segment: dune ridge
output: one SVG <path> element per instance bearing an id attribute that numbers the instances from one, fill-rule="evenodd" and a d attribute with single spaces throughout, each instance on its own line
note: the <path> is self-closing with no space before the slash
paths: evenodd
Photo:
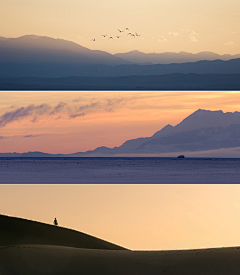
<path id="1" fill-rule="evenodd" d="M 50 245 L 72 247 L 78 248 L 95 249 L 118 250 L 127 250 L 122 247 L 92 236 L 75 230 L 70 229 L 43 223 L 14 217 L 10 217 L 5 215 L 0 215 L 0 246 L 29 244 Z"/>
<path id="2" fill-rule="evenodd" d="M 236 275 L 240 273 L 240 267 L 239 263 L 240 255 L 240 247 L 229 247 L 185 250 L 157 251 L 132 251 L 78 231 L 19 218 L 5 216 L 0 214 L 0 275 L 73 275 L 77 275 L 81 274 L 86 275 L 140 275 L 173 275 L 177 274 L 181 275 L 228 275 L 226 274 Z"/>
<path id="3" fill-rule="evenodd" d="M 163 251 L 139 251 L 87 249 L 57 246 L 35 245 L 20 245 L 16 246 L 0 247 L 0 275 L 33 275 L 80 275 L 154 275 L 177 275 L 228 275 L 236 275 L 240 273 L 239 259 L 240 257 L 240 247 L 204 249 Z"/>

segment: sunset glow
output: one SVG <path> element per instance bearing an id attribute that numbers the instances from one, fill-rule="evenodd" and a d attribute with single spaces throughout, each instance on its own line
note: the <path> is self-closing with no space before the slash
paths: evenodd
<path id="1" fill-rule="evenodd" d="M 1 152 L 16 152 L 39 151 L 50 153 L 71 153 L 83 151 L 92 150 L 100 146 L 105 146 L 110 147 L 119 146 L 128 139 L 150 136 L 168 124 L 174 126 L 179 123 L 186 117 L 198 109 L 215 110 L 221 110 L 224 112 L 232 112 L 239 111 L 240 107 L 240 94 L 237 92 L 1 92 L 0 95 L 1 100 L 0 107 Z"/>
<path id="2" fill-rule="evenodd" d="M 148 250 L 187 249 L 210 247 L 236 246 L 240 245 L 239 230 L 240 222 L 238 216 L 240 205 L 240 185 L 182 185 L 178 184 L 160 185 L 154 184 L 140 185 L 136 184 L 128 185 L 111 184 L 69 185 L 28 185 L 0 185 L 0 203 L 1 211 L 5 214 L 39 221 L 52 224 L 53 218 L 57 217 L 60 226 L 71 228 L 87 233 L 131 249 Z"/>
<path id="3" fill-rule="evenodd" d="M 240 41 L 240 26 L 239 22 L 240 10 L 240 1 L 232 0 L 227 1 L 219 0 L 208 0 L 198 1 L 186 0 L 182 1 L 176 0 L 153 0 L 149 1 L 143 0 L 121 1 L 99 0 L 83 1 L 70 0 L 67 2 L 63 0 L 54 1 L 38 0 L 33 1 L 25 0 L 13 0 L 11 1 L 0 1 L 0 6 L 2 22 L 0 36 L 7 37 L 17 37 L 29 34 L 59 38 L 69 40 L 91 49 L 106 51 L 112 53 L 118 53 L 137 50 L 147 53 L 154 52 L 186 52 L 197 53 L 203 51 L 212 51 L 221 54 L 238 54 Z M 123 30 L 127 28 L 132 32 L 137 33 L 141 36 L 134 39 L 124 33 L 119 33 L 118 29 Z M 114 37 L 121 34 L 121 38 L 108 40 L 101 35 L 106 35 Z M 92 42 L 93 37 L 97 40 Z"/>

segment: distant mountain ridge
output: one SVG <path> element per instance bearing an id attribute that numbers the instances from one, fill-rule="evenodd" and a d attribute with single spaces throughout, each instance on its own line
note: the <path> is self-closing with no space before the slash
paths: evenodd
<path id="1" fill-rule="evenodd" d="M 225 113 L 221 111 L 212 111 L 199 109 L 190 115 L 177 125 L 175 126 L 167 125 L 150 137 L 143 137 L 126 141 L 121 146 L 112 148 L 104 147 L 99 147 L 94 150 L 66 155 L 57 155 L 45 154 L 38 152 L 34 152 L 22 154 L 12 153 L 14 154 L 0 154 L 0 156 L 24 157 L 33 156 L 38 157 L 65 156 L 73 157 L 90 156 L 111 156 L 120 155 L 122 156 L 132 154 L 141 156 L 141 154 L 154 154 L 189 151 L 188 152 L 214 150 L 224 148 L 229 148 L 240 147 L 240 112 L 229 112 Z"/>
<path id="2" fill-rule="evenodd" d="M 28 63 L 26 64 L 36 63 L 36 62 L 41 64 L 45 63 L 70 64 L 85 64 L 83 65 L 96 64 L 114 65 L 125 64 L 131 64 L 131 63 L 120 58 L 116 57 L 109 53 L 102 51 L 95 50 L 91 50 L 76 43 L 62 39 L 58 39 L 42 36 L 30 35 L 26 35 L 18 38 L 0 38 L 0 62 L 5 63 Z"/>
<path id="3" fill-rule="evenodd" d="M 200 52 L 195 54 L 184 52 L 183 51 L 178 53 L 173 52 L 155 53 L 144 53 L 136 50 L 124 53 L 118 53 L 113 55 L 133 63 L 140 64 L 163 64 L 180 63 L 195 62 L 205 60 L 211 61 L 216 60 L 220 60 L 227 61 L 231 59 L 235 59 L 240 58 L 240 54 L 231 55 L 229 54 L 220 55 L 213 52 L 206 52 L 208 51 Z"/>
<path id="4" fill-rule="evenodd" d="M 176 126 L 167 125 L 159 131 L 155 133 L 152 137 L 140 138 L 127 141 L 120 146 L 111 149 L 109 148 L 100 147 L 91 152 L 105 153 L 108 154 L 112 153 L 115 154 L 147 154 L 188 151 L 198 151 L 213 150 L 223 148 L 240 147 L 240 112 L 229 113 L 224 113 L 221 111 L 211 111 L 199 109 L 189 116 Z"/>
<path id="5" fill-rule="evenodd" d="M 232 90 L 239 91 L 240 87 L 240 74 L 197 74 L 191 73 L 187 74 L 173 73 L 173 74 L 141 76 L 139 75 L 112 77 L 78 76 L 72 77 L 50 78 L 30 77 L 8 78 L 0 78 L 0 90 L 6 91 L 8 90 L 41 91 L 52 91 L 50 90 L 58 91 L 62 90 L 69 91 L 77 90 L 76 91 L 98 90 L 103 91 L 107 90 L 114 91 L 119 90 L 117 91 L 143 90 L 148 91 L 152 90 L 159 91 L 192 91 L 196 90 L 201 91 L 205 90 L 210 91 L 227 91 Z"/>
<path id="6" fill-rule="evenodd" d="M 203 74 L 235 74 L 240 73 L 240 55 L 225 55 L 221 56 L 213 53 L 204 52 L 198 54 L 180 53 L 145 54 L 135 51 L 120 55 L 124 56 L 128 59 L 132 56 L 138 58 L 143 56 L 142 62 L 130 61 L 123 59 L 117 54 L 113 55 L 104 51 L 92 50 L 70 41 L 41 36 L 31 35 L 27 35 L 19 38 L 8 38 L 0 37 L 0 76 L 3 78 L 26 77 L 43 77 L 47 78 L 56 77 L 85 76 L 111 77 L 141 75 L 163 75 L 175 73 L 181 73 L 186 74 L 190 73 Z M 151 63 L 147 58 L 151 57 Z"/>

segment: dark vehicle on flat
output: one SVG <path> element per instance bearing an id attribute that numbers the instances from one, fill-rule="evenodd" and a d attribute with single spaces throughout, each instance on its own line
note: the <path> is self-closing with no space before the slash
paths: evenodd
<path id="1" fill-rule="evenodd" d="M 184 155 L 180 155 L 176 158 L 185 158 L 185 156 Z"/>

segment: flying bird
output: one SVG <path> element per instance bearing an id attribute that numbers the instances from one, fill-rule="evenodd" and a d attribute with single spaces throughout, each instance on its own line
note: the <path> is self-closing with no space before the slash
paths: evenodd
<path id="1" fill-rule="evenodd" d="M 125 28 L 125 30 L 130 30 L 127 28 Z"/>
<path id="2" fill-rule="evenodd" d="M 100 36 L 106 37 L 108 35 L 102 35 Z"/>
<path id="3" fill-rule="evenodd" d="M 120 30 L 120 29 L 116 29 L 121 33 L 121 32 L 125 32 Z"/>
<path id="4" fill-rule="evenodd" d="M 113 37 L 109 37 L 108 39 L 113 39 Z"/>
<path id="5" fill-rule="evenodd" d="M 118 38 L 120 38 L 120 36 L 115 36 Z"/>
<path id="6" fill-rule="evenodd" d="M 130 33 L 126 34 L 129 35 L 133 35 Z"/>
<path id="7" fill-rule="evenodd" d="M 135 34 L 137 36 L 141 36 L 136 33 Z"/>
<path id="8" fill-rule="evenodd" d="M 91 40 L 91 41 L 95 41 L 95 38 Z"/>

